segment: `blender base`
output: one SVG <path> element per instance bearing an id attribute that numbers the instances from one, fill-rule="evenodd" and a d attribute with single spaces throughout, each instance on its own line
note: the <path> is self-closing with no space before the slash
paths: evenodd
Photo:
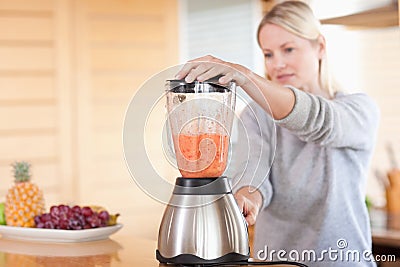
<path id="1" fill-rule="evenodd" d="M 158 240 L 158 245 L 156 255 L 158 260 L 163 263 L 209 265 L 236 262 L 245 262 L 249 259 L 250 250 L 248 240 L 247 224 L 232 194 L 228 178 L 223 176 L 216 178 L 177 178 L 173 193 L 164 213 L 160 226 Z"/>
<path id="2" fill-rule="evenodd" d="M 219 257 L 219 258 L 207 260 L 208 259 L 203 259 L 197 256 L 189 254 L 183 254 L 170 258 L 166 258 L 161 255 L 159 251 L 160 250 L 156 250 L 156 256 L 157 260 L 161 263 L 168 264 L 166 263 L 175 264 L 193 265 L 206 264 L 213 264 L 235 262 L 239 263 L 241 262 L 245 263 L 249 260 L 249 255 L 243 255 L 236 253 L 230 253 L 226 255 Z"/>

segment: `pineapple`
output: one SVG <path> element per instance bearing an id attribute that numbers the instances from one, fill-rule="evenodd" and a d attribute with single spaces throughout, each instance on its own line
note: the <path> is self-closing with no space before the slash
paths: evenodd
<path id="1" fill-rule="evenodd" d="M 44 204 L 43 192 L 38 187 L 38 186 L 30 182 L 31 175 L 30 172 L 30 164 L 22 161 L 12 164 L 15 178 L 15 185 L 9 189 L 6 197 L 5 210 L 6 222 L 8 226 L 31 227 L 35 227 L 34 217 L 43 213 L 45 209 Z"/>

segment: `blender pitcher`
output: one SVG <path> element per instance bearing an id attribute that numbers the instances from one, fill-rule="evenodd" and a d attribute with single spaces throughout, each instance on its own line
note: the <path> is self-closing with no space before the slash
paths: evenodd
<path id="1" fill-rule="evenodd" d="M 196 81 L 192 83 L 187 83 L 182 80 L 168 80 L 166 85 L 167 95 L 167 106 L 168 116 L 177 164 L 182 177 L 187 178 L 212 178 L 221 176 L 226 168 L 228 155 L 229 141 L 233 119 L 235 103 L 235 90 L 236 86 L 233 81 L 227 85 L 222 85 L 214 81 L 216 79 L 203 82 Z"/>

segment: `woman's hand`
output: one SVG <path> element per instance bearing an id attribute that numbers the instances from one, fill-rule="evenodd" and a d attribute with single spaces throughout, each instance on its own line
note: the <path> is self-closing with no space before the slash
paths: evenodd
<path id="1" fill-rule="evenodd" d="M 261 208 L 263 199 L 261 193 L 257 190 L 255 189 L 250 192 L 249 187 L 243 187 L 236 192 L 234 196 L 241 212 L 242 212 L 249 226 L 250 225 L 254 225 L 260 209 Z"/>
<path id="2" fill-rule="evenodd" d="M 231 81 L 235 81 L 238 86 L 242 86 L 249 81 L 246 77 L 247 73 L 250 72 L 247 68 L 237 64 L 226 62 L 212 56 L 206 56 L 191 60 L 187 62 L 177 74 L 175 77 L 177 79 L 181 79 L 185 78 L 185 81 L 189 83 L 197 80 L 200 82 L 207 80 L 219 75 L 223 75 L 219 79 L 219 83 L 223 84 L 227 84 Z"/>
<path id="3" fill-rule="evenodd" d="M 294 92 L 290 89 L 281 85 L 275 84 L 268 80 L 258 75 L 245 67 L 241 65 L 223 61 L 212 56 L 208 55 L 187 62 L 175 76 L 176 79 L 181 79 L 185 78 L 186 82 L 190 83 L 196 80 L 202 82 L 217 76 L 222 75 L 218 82 L 225 85 L 231 81 L 235 81 L 236 85 L 241 87 L 256 103 L 275 119 L 281 119 L 287 116 L 293 109 L 295 102 L 295 97 Z"/>

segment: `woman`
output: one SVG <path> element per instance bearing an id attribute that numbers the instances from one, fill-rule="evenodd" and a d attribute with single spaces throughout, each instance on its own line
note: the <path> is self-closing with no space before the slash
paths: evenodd
<path id="1" fill-rule="evenodd" d="M 320 31 L 320 24 L 306 4 L 296 1 L 288 1 L 277 5 L 264 17 L 259 26 L 257 38 L 265 57 L 267 79 L 259 76 L 243 66 L 208 56 L 189 61 L 179 72 L 176 77 L 191 82 L 195 80 L 203 81 L 222 74 L 218 81 L 225 84 L 233 80 L 255 101 L 240 114 L 247 132 L 251 151 L 248 164 L 235 194 L 238 204 L 250 225 L 255 224 L 254 256 L 261 259 L 274 260 L 297 260 L 306 262 L 310 266 L 343 266 L 344 262 L 352 266 L 376 266 L 371 260 L 371 239 L 368 214 L 365 204 L 366 174 L 374 147 L 379 118 L 379 111 L 371 99 L 365 94 L 343 94 L 330 79 L 326 62 L 326 42 Z M 263 178 L 263 173 L 268 173 L 260 186 L 253 180 Z M 276 124 L 276 133 L 272 130 Z"/>

